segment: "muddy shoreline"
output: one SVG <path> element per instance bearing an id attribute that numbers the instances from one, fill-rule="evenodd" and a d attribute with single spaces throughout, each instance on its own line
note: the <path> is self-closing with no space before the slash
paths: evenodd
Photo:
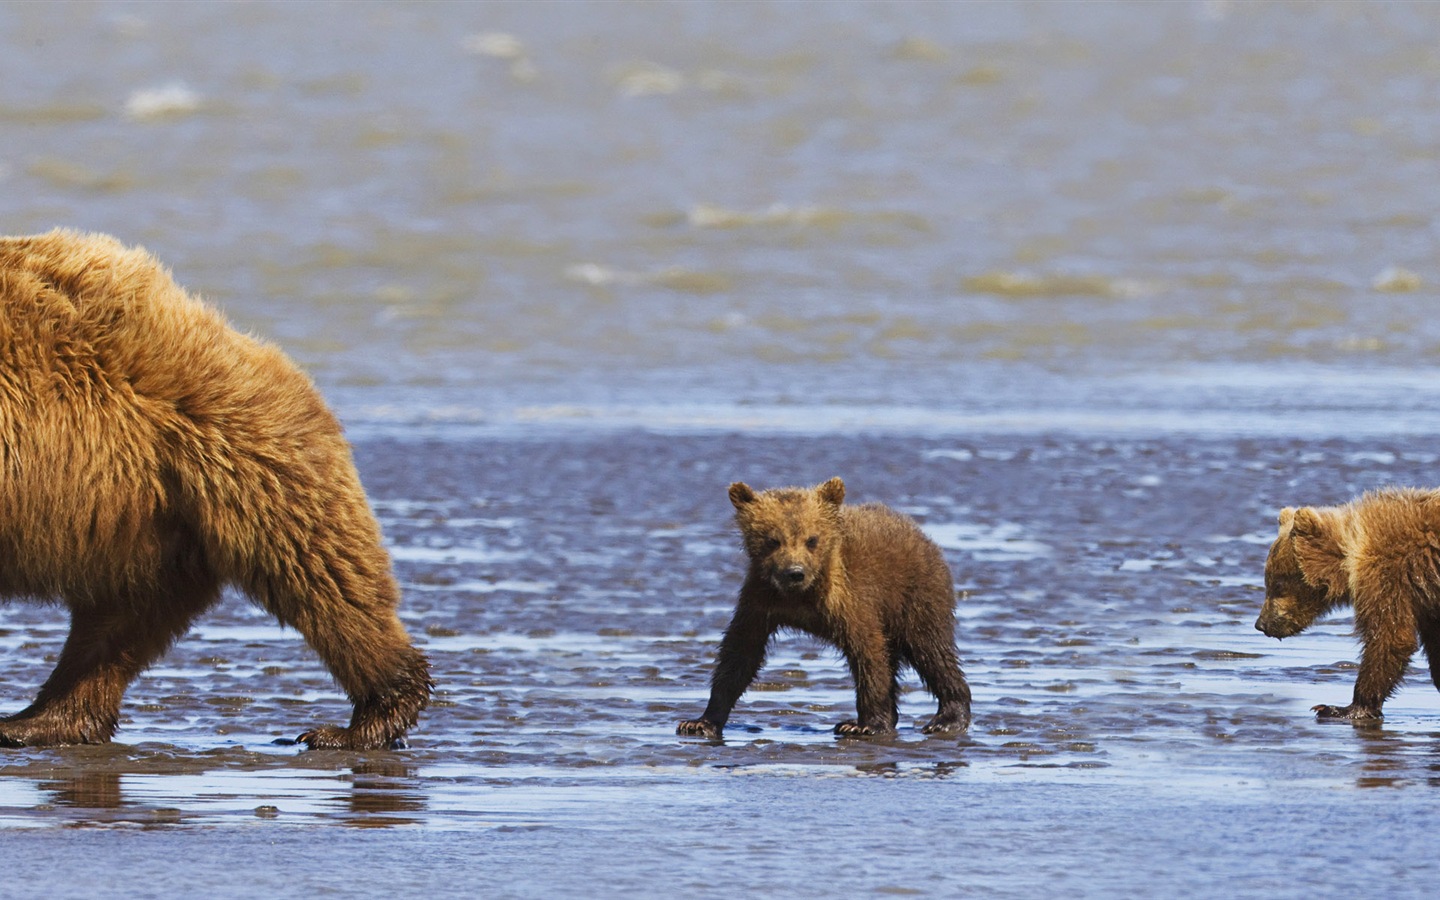
<path id="1" fill-rule="evenodd" d="M 934 888 L 957 874 L 1001 896 L 1054 882 L 1082 894 L 1189 883 L 1199 869 L 1165 869 L 1140 840 L 1182 841 L 1218 869 L 1253 867 L 1236 892 L 1284 896 L 1291 885 L 1335 886 L 1330 874 L 1256 879 L 1254 840 L 1285 853 L 1337 844 L 1340 836 L 1283 831 L 1338 805 L 1354 823 L 1383 810 L 1411 834 L 1431 818 L 1425 790 L 1438 780 L 1440 697 L 1416 669 L 1374 729 L 1315 722 L 1307 707 L 1348 697 L 1357 655 L 1343 615 L 1281 644 L 1254 632 L 1263 555 L 1280 502 L 1328 502 L 1383 483 L 1424 483 L 1437 461 L 1427 442 L 1123 439 L 1059 434 L 938 438 L 649 434 L 633 431 L 540 440 L 361 440 L 355 450 L 405 588 L 405 622 L 433 658 L 439 693 L 407 751 L 352 756 L 276 744 L 315 722 L 343 718 L 347 707 L 298 638 L 231 596 L 132 688 L 114 746 L 8 751 L 0 761 L 0 840 L 29 854 L 54 852 L 42 832 L 155 833 L 138 853 L 164 855 L 175 834 L 192 834 L 221 860 L 262 838 L 309 847 L 308 826 L 340 826 L 336 854 L 370 855 L 368 830 L 426 834 L 470 862 L 555 854 L 555 864 L 513 883 L 513 897 L 580 884 L 593 868 L 620 894 L 659 874 L 702 892 L 802 887 L 826 871 L 873 890 Z M 837 740 L 829 731 L 854 703 L 848 676 L 833 651 L 798 636 L 779 639 L 759 684 L 741 700 L 723 744 L 675 737 L 675 722 L 703 708 L 714 648 L 731 609 L 741 563 L 724 488 L 734 478 L 757 484 L 810 483 L 842 474 L 855 500 L 879 499 L 912 513 L 943 547 L 958 580 L 958 647 L 975 695 L 975 723 L 966 737 L 926 737 L 917 731 L 932 702 L 909 675 L 899 734 L 886 740 Z M 13 604 L 2 609 L 8 707 L 24 703 L 65 633 L 55 610 Z M 716 881 L 690 874 L 733 860 L 739 839 L 766 865 Z M 1390 841 L 1346 877 L 1381 871 L 1403 848 Z M 413 877 L 418 863 L 392 847 L 386 863 Z M 895 867 L 844 861 L 846 853 L 896 860 Z M 1104 876 L 1072 869 L 1086 859 L 1109 862 Z M 944 859 L 921 848 L 940 840 Z"/>

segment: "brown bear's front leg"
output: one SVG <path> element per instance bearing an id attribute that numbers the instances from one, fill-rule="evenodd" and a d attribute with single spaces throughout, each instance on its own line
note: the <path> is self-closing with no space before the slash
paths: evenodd
<path id="1" fill-rule="evenodd" d="M 1413 630 L 1409 630 L 1403 635 L 1382 632 L 1379 628 L 1368 634 L 1362 622 L 1356 622 L 1363 641 L 1362 657 L 1351 706 L 1338 707 L 1321 704 L 1312 708 L 1320 719 L 1337 718 L 1356 722 L 1383 719 L 1382 706 L 1400 683 L 1417 646 Z"/>
<path id="2" fill-rule="evenodd" d="M 711 681 L 711 695 L 705 711 L 699 719 L 681 721 L 677 727 L 677 735 L 696 736 L 717 740 L 722 736 L 723 729 L 736 702 L 753 681 L 764 663 L 772 631 L 763 615 L 742 601 L 722 639 Z"/>
<path id="3" fill-rule="evenodd" d="M 399 587 L 358 483 L 342 479 L 335 485 L 320 485 L 293 495 L 296 503 L 324 496 L 331 506 L 313 516 L 313 529 L 300 539 L 281 534 L 255 559 L 240 567 L 246 592 L 281 621 L 300 632 L 353 703 L 353 712 L 349 727 L 320 726 L 304 732 L 296 739 L 311 749 L 369 750 L 404 747 L 404 738 L 428 703 L 432 688 L 427 658 L 412 645 L 398 616 Z"/>
<path id="4" fill-rule="evenodd" d="M 216 599 L 219 591 L 209 583 L 178 586 L 144 605 L 146 612 L 143 618 L 137 611 L 143 605 L 128 598 L 91 601 L 72 610 L 71 629 L 56 666 L 31 705 L 22 712 L 0 720 L 0 746 L 42 746 L 109 742 L 117 727 L 122 696 L 129 683 L 167 649 L 173 641 L 187 629 L 193 619 Z"/>
<path id="5" fill-rule="evenodd" d="M 404 748 L 406 732 L 414 726 L 431 693 L 428 659 L 411 645 L 397 617 L 377 613 L 374 618 L 360 618 L 344 624 L 328 621 L 304 634 L 355 705 L 349 727 L 321 726 L 308 730 L 296 739 L 310 748 L 352 750 Z"/>

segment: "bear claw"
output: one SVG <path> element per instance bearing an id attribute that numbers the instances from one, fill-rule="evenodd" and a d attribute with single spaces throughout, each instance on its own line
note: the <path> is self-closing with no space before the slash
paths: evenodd
<path id="1" fill-rule="evenodd" d="M 968 727 L 968 721 L 963 718 L 954 718 L 942 719 L 936 715 L 921 729 L 923 734 L 939 734 L 965 731 Z"/>
<path id="2" fill-rule="evenodd" d="M 703 737 L 718 741 L 722 735 L 722 728 L 705 719 L 685 720 L 679 723 L 676 730 L 677 735 L 686 736 Z"/>
<path id="3" fill-rule="evenodd" d="M 1340 719 L 1354 722 L 1361 721 L 1377 721 L 1382 719 L 1383 715 L 1378 711 L 1352 705 L 1344 707 L 1338 707 L 1330 705 L 1320 704 L 1311 708 L 1319 719 Z"/>
<path id="4" fill-rule="evenodd" d="M 409 748 L 405 737 L 370 739 L 359 737 L 355 729 L 332 726 L 321 726 L 301 734 L 296 738 L 294 743 L 304 744 L 308 750 L 332 749 L 353 751 L 368 750 L 397 750 Z"/>
<path id="5" fill-rule="evenodd" d="M 833 732 L 837 735 L 851 737 L 865 737 L 889 734 L 893 733 L 893 729 L 877 725 L 862 724 L 855 720 L 847 720 L 836 725 Z"/>

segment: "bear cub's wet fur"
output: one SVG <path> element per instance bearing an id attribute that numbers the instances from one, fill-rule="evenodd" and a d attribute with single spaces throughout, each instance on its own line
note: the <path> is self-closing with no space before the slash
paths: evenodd
<path id="1" fill-rule="evenodd" d="M 1356 633 L 1362 643 L 1362 658 L 1350 706 L 1316 705 L 1317 717 L 1360 721 L 1381 719 L 1383 702 L 1396 690 L 1418 646 L 1424 646 L 1433 682 L 1440 688 L 1440 491 L 1392 488 L 1369 493 L 1343 506 L 1281 510 L 1278 535 L 1268 554 L 1265 570 L 1266 598 L 1255 627 L 1270 637 L 1283 638 L 1298 634 L 1331 609 L 1352 604 Z"/>
<path id="2" fill-rule="evenodd" d="M 893 734 L 898 720 L 898 669 L 909 664 L 939 701 L 939 710 L 922 729 L 927 733 L 962 731 L 969 725 L 971 695 L 956 654 L 953 579 L 938 547 L 909 519 L 880 505 L 843 506 L 845 486 L 835 477 L 814 489 L 786 488 L 757 493 L 742 482 L 728 488 L 749 564 L 734 616 L 722 639 L 712 680 L 711 697 L 702 718 L 680 722 L 678 734 L 719 738 L 734 706 L 763 665 L 769 641 L 779 628 L 803 631 L 835 644 L 844 654 L 856 685 L 857 718 L 836 725 L 835 733 L 850 736 Z"/>

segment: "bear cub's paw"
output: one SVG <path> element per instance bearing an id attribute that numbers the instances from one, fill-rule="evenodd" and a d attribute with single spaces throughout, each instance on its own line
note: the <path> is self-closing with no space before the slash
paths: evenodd
<path id="1" fill-rule="evenodd" d="M 1370 722 L 1383 720 L 1383 715 L 1379 710 L 1353 705 L 1342 707 L 1321 704 L 1312 707 L 1318 719 L 1338 719 L 1356 722 Z"/>
<path id="2" fill-rule="evenodd" d="M 677 735 L 686 736 L 702 737 L 718 741 L 722 736 L 722 728 L 704 718 L 696 720 L 685 720 L 680 722 L 676 730 Z"/>
<path id="3" fill-rule="evenodd" d="M 855 720 L 846 720 L 835 726 L 834 731 L 836 735 L 847 737 L 865 737 L 894 735 L 894 729 L 881 724 L 863 724 Z"/>
<path id="4" fill-rule="evenodd" d="M 969 723 L 969 715 L 963 712 L 940 713 L 931 718 L 922 728 L 922 733 L 929 734 L 938 734 L 960 732 L 967 731 Z"/>

